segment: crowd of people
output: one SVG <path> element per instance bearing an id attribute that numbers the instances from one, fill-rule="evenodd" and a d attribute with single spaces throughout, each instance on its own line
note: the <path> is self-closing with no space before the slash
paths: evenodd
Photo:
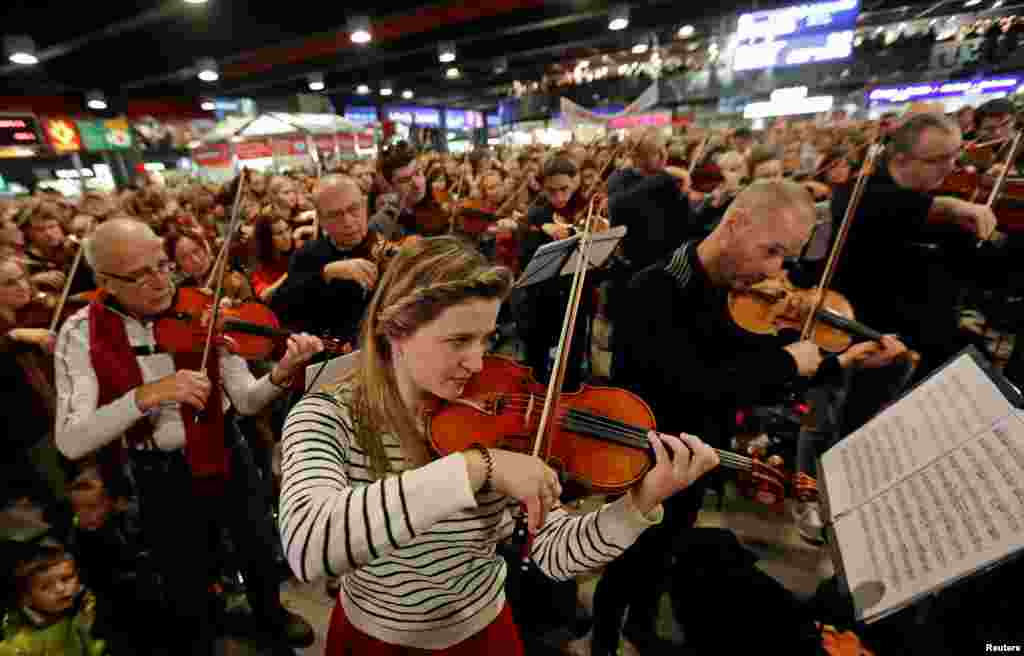
<path id="1" fill-rule="evenodd" d="M 959 166 L 999 173 L 1013 125 L 1013 107 L 1001 100 L 950 118 L 929 108 L 904 116 L 824 126 L 811 121 L 778 122 L 765 130 L 695 130 L 673 137 L 646 131 L 617 140 L 474 151 L 466 156 L 420 151 L 404 141 L 384 146 L 376 159 L 351 161 L 323 174 L 245 172 L 221 187 L 195 183 L 172 189 L 145 175 L 132 190 L 70 199 L 47 192 L 0 202 L 0 364 L 6 385 L 3 529 L 4 621 L 0 653 L 210 654 L 229 623 L 227 589 L 244 591 L 253 619 L 246 632 L 279 654 L 314 641 L 310 623 L 282 607 L 278 590 L 283 579 L 327 580 L 336 599 L 327 653 L 400 654 L 413 647 L 453 654 L 524 654 L 524 606 L 546 600 L 505 599 L 506 580 L 519 575 L 500 550 L 524 507 L 530 560 L 549 578 L 562 582 L 603 567 L 592 620 L 593 656 L 616 654 L 622 634 L 645 655 L 667 648 L 654 626 L 662 585 L 693 528 L 720 449 L 730 449 L 739 408 L 783 402 L 797 386 L 844 404 L 819 409 L 815 430 L 800 431 L 794 477 L 814 481 L 816 457 L 887 403 L 909 347 L 922 356 L 919 378 L 977 339 L 957 322 L 965 286 L 979 283 L 971 263 L 950 269 L 946 256 L 973 257 L 977 242 L 992 242 L 999 223 L 991 207 L 941 193 L 943 183 Z M 564 275 L 522 288 L 514 283 L 543 245 L 621 226 L 627 229 L 614 258 L 587 278 L 568 355 L 564 391 L 596 380 L 635 392 L 651 406 L 660 432 L 648 435 L 655 463 L 634 486 L 587 514 L 562 504 L 564 482 L 550 464 L 528 454 L 480 445 L 446 455 L 432 448 L 424 419 L 440 404 L 457 400 L 499 344 L 516 338 L 536 380 L 546 382 L 554 367 L 573 279 Z M 877 143 L 882 150 L 866 184 L 835 285 L 856 306 L 858 319 L 887 335 L 830 356 L 795 336 L 747 334 L 729 320 L 729 296 L 787 275 L 804 287 L 815 284 L 863 163 Z M 246 361 L 224 340 L 206 340 L 214 297 L 223 309 L 267 306 L 287 334 L 271 355 Z M 341 379 L 307 379 L 306 366 L 325 361 L 328 341 L 350 345 L 356 362 Z M 953 602 L 931 609 L 936 648 L 958 648 L 966 627 Z M 803 485 L 796 518 L 806 539 L 820 545 L 823 524 L 813 486 Z M 598 374 L 590 359 L 594 320 L 611 324 L 612 367 Z M 911 653 L 901 641 L 920 634 L 897 619 L 877 635 L 879 653 Z M 165 322 L 196 324 L 190 349 L 166 341 Z M 178 308 L 186 287 L 210 299 L 200 318 Z M 718 643 L 687 624 L 687 646 L 714 649 Z M 1002 631 L 999 601 L 991 596 L 988 629 Z M 995 142 L 982 159 L 964 144 Z"/>

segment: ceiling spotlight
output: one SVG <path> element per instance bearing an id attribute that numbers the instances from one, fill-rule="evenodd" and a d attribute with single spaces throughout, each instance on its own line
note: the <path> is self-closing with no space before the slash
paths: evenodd
<path id="1" fill-rule="evenodd" d="M 629 6 L 624 4 L 618 5 L 612 8 L 609 13 L 609 21 L 608 28 L 613 31 L 617 31 L 625 29 L 629 24 Z"/>
<path id="2" fill-rule="evenodd" d="M 1004 0 L 997 0 L 992 4 L 992 9 L 997 9 L 1001 7 L 1004 3 Z"/>
<path id="3" fill-rule="evenodd" d="M 455 44 L 452 42 L 443 42 L 439 45 L 438 54 L 440 63 L 449 63 L 455 61 L 456 57 L 456 53 Z"/>
<path id="4" fill-rule="evenodd" d="M 216 82 L 219 78 L 219 73 L 216 61 L 211 58 L 204 58 L 197 60 L 197 75 L 199 79 L 205 82 Z"/>
<path id="5" fill-rule="evenodd" d="M 4 38 L 4 49 L 8 60 L 15 64 L 24 65 L 34 65 L 39 63 L 35 43 L 31 37 L 23 35 L 19 35 Z"/>
<path id="6" fill-rule="evenodd" d="M 457 67 L 449 67 L 446 72 L 446 77 L 450 79 L 456 79 L 460 77 L 461 73 Z"/>
<path id="7" fill-rule="evenodd" d="M 202 4 L 206 4 L 207 0 L 184 0 L 186 4 L 198 5 Z"/>
<path id="8" fill-rule="evenodd" d="M 372 39 L 370 21 L 369 17 L 365 15 L 357 15 L 348 18 L 348 28 L 350 35 L 350 39 L 353 43 L 360 44 L 369 43 Z"/>
<path id="9" fill-rule="evenodd" d="M 201 104 L 201 109 L 204 111 L 216 111 L 216 103 L 211 100 L 204 100 Z"/>
<path id="10" fill-rule="evenodd" d="M 500 75 L 508 71 L 508 61 L 507 57 L 500 57 L 495 60 L 493 70 L 495 74 Z"/>
<path id="11" fill-rule="evenodd" d="M 975 6 L 981 3 L 981 0 L 968 0 L 962 5 L 966 8 Z"/>
<path id="12" fill-rule="evenodd" d="M 86 93 L 86 104 L 89 109 L 100 111 L 108 109 L 108 105 L 104 95 L 100 90 L 94 90 Z"/>
<path id="13" fill-rule="evenodd" d="M 402 92 L 402 97 L 407 100 L 413 98 L 415 93 L 411 90 L 407 89 Z"/>
<path id="14" fill-rule="evenodd" d="M 357 94 L 362 95 L 366 95 L 370 93 L 370 89 L 368 85 L 364 84 L 358 85 L 356 90 Z"/>
<path id="15" fill-rule="evenodd" d="M 631 50 L 633 54 L 641 55 L 647 52 L 649 48 L 649 40 L 650 40 L 648 35 L 644 35 L 641 40 L 634 45 Z"/>
<path id="16" fill-rule="evenodd" d="M 382 82 L 380 90 L 380 96 L 390 96 L 393 94 L 393 90 L 392 85 L 388 82 Z"/>
<path id="17" fill-rule="evenodd" d="M 308 77 L 308 86 L 311 91 L 323 91 L 326 87 L 323 73 L 311 73 Z"/>
<path id="18" fill-rule="evenodd" d="M 685 25 L 680 27 L 677 33 L 677 37 L 684 39 L 691 37 L 694 33 L 695 29 L 693 25 Z"/>

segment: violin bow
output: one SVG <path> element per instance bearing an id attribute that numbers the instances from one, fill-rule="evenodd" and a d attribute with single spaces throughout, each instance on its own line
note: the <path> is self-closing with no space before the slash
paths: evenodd
<path id="1" fill-rule="evenodd" d="M 831 284 L 854 217 L 864 194 L 868 181 L 873 171 L 874 165 L 880 149 L 876 141 L 870 145 L 853 189 L 841 224 L 821 278 L 815 290 L 814 303 L 804 322 L 801 334 L 801 340 L 808 340 L 813 330 L 817 316 L 822 307 L 824 300 L 824 292 Z"/>
<path id="2" fill-rule="evenodd" d="M 55 333 L 58 324 L 69 294 L 72 285 L 84 253 L 84 248 L 77 238 L 71 237 L 77 245 L 78 249 L 68 272 L 67 272 L 64 286 L 49 327 L 49 333 Z"/>
<path id="3" fill-rule="evenodd" d="M 459 190 L 463 183 L 467 174 L 465 169 L 463 168 L 456 186 L 450 194 L 449 223 L 449 234 L 453 234 L 455 230 L 455 219 L 457 212 L 457 203 L 454 199 L 457 195 Z"/>
<path id="4" fill-rule="evenodd" d="M 1005 185 L 1010 170 L 1016 159 L 1020 146 L 1024 130 L 1018 130 L 1012 142 L 1007 158 L 999 175 L 989 195 L 986 205 L 988 208 L 994 210 L 994 205 L 1002 191 Z M 998 232 L 998 229 L 994 229 L 991 233 L 984 238 L 978 241 L 977 246 L 979 249 L 983 244 L 992 240 Z"/>
<path id="5" fill-rule="evenodd" d="M 226 259 L 235 234 L 239 227 L 241 216 L 240 209 L 246 178 L 247 169 L 243 168 L 239 176 L 238 187 L 233 205 L 231 218 L 225 240 L 218 258 L 223 260 L 225 265 L 221 269 L 213 299 L 212 313 L 205 342 L 200 371 L 206 372 L 214 334 L 220 314 L 220 303 L 222 299 L 226 268 Z"/>
<path id="6" fill-rule="evenodd" d="M 551 446 L 549 437 L 565 377 L 567 360 L 589 262 L 589 254 L 591 243 L 591 225 L 595 201 L 591 198 L 589 212 L 579 245 L 580 256 L 573 278 L 573 282 L 557 348 L 553 369 L 546 393 L 545 401 L 532 448 L 532 455 L 548 460 Z M 520 556 L 523 570 L 527 569 L 532 542 L 527 530 L 525 512 L 517 520 L 515 532 L 516 538 L 522 541 Z"/>
<path id="7" fill-rule="evenodd" d="M 705 136 L 703 140 L 698 145 L 692 157 L 688 167 L 688 173 L 692 175 L 699 161 L 703 156 L 710 139 L 710 134 Z"/>

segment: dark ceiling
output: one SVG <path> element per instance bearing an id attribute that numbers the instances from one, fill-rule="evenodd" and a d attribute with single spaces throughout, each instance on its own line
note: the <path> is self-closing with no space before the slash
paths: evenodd
<path id="1" fill-rule="evenodd" d="M 306 92 L 306 75 L 315 71 L 326 73 L 327 93 L 338 102 L 349 102 L 357 84 L 390 80 L 398 91 L 412 88 L 419 102 L 481 106 L 494 103 L 486 93 L 516 79 L 535 79 L 552 63 L 631 45 L 642 34 L 651 30 L 668 40 L 681 24 L 692 23 L 704 34 L 723 30 L 723 17 L 795 2 L 720 0 L 712 4 L 697 0 L 650 0 L 631 3 L 631 26 L 621 33 L 607 30 L 607 12 L 614 3 L 588 0 L 489 0 L 480 4 L 446 0 L 433 4 L 376 1 L 370 11 L 373 23 L 374 43 L 359 48 L 348 41 L 345 4 L 328 2 L 263 3 L 238 0 L 210 0 L 204 5 L 185 4 L 184 0 L 141 2 L 110 0 L 72 9 L 65 0 L 7 0 L 2 31 L 8 34 L 26 33 L 34 38 L 43 62 L 34 68 L 0 64 L 0 96 L 75 94 L 98 88 L 106 93 L 115 112 L 120 101 L 138 98 L 220 96 L 279 97 Z M 909 5 L 883 0 L 863 0 L 869 17 L 899 19 L 938 9 L 935 2 Z M 446 80 L 436 54 L 439 41 L 456 41 L 461 80 Z M 221 81 L 210 85 L 196 80 L 194 66 L 198 57 L 214 57 L 221 66 Z M 509 70 L 499 75 L 493 71 L 495 59 L 508 57 Z M 940 9 L 958 8 L 961 3 L 937 3 Z"/>

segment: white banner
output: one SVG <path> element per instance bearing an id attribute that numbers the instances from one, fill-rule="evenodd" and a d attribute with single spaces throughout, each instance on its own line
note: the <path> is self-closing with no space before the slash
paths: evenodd
<path id="1" fill-rule="evenodd" d="M 586 122 L 606 124 L 611 120 L 644 112 L 657 105 L 659 98 L 658 82 L 655 81 L 635 100 L 618 113 L 603 115 L 599 115 L 587 109 L 565 97 L 561 97 L 560 106 L 563 120 L 567 129 L 574 129 L 577 124 Z"/>

